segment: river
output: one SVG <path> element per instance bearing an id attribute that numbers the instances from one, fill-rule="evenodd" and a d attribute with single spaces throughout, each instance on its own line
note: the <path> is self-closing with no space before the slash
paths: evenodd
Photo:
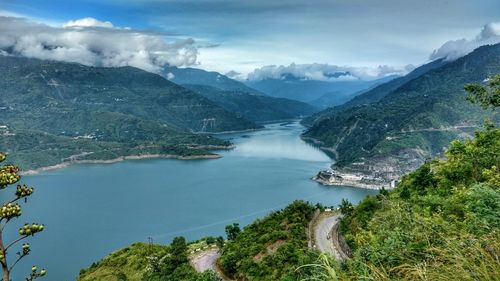
<path id="1" fill-rule="evenodd" d="M 271 211 L 284 207 L 297 198 L 336 207 L 344 197 L 356 203 L 366 195 L 376 193 L 376 191 L 345 187 L 325 187 L 309 179 L 318 171 L 327 168 L 332 161 L 325 153 L 301 140 L 300 134 L 304 128 L 296 122 L 281 124 L 270 124 L 263 130 L 247 133 L 220 135 L 236 143 L 236 149 L 219 152 L 224 157 L 219 159 L 186 161 L 167 159 L 125 161 L 113 164 L 82 164 L 23 178 L 23 182 L 32 185 L 37 189 L 23 210 L 23 216 L 10 225 L 7 233 L 15 234 L 19 226 L 27 222 L 40 222 L 46 225 L 45 231 L 29 240 L 33 252 L 17 268 L 14 280 L 20 280 L 33 264 L 47 268 L 48 273 L 44 280 L 51 281 L 75 280 L 79 270 L 102 258 L 111 252 L 138 241 L 146 242 L 151 236 L 155 243 L 168 243 L 176 236 L 184 236 L 190 240 L 210 235 L 223 235 L 225 225 L 235 222 L 245 225 Z"/>

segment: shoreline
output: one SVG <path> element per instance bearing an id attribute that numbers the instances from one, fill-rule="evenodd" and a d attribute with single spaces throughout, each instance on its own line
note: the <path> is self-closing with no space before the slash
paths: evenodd
<path id="1" fill-rule="evenodd" d="M 186 156 L 167 154 L 145 154 L 141 155 L 137 155 L 121 156 L 113 159 L 103 160 L 76 160 L 68 161 L 53 165 L 49 166 L 41 167 L 36 169 L 32 169 L 20 172 L 20 175 L 25 176 L 36 175 L 43 172 L 66 168 L 72 165 L 79 164 L 111 164 L 118 163 L 123 161 L 132 160 L 159 159 L 193 160 L 214 159 L 222 158 L 224 156 L 217 154 L 206 154 L 198 155 Z"/>
<path id="2" fill-rule="evenodd" d="M 386 187 L 383 183 L 382 185 L 378 185 L 362 183 L 355 181 L 346 181 L 339 183 L 341 182 L 331 182 L 321 179 L 316 176 L 315 176 L 310 179 L 314 181 L 315 181 L 325 186 L 333 186 L 350 187 L 366 189 L 373 190 L 380 190 L 383 186 L 386 190 L 390 190 L 392 188 Z"/>

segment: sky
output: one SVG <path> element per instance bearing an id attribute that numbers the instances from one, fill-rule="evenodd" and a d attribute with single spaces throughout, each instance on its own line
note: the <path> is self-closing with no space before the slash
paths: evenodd
<path id="1" fill-rule="evenodd" d="M 303 72 L 324 67 L 342 66 L 338 69 L 357 69 L 366 77 L 377 78 L 382 75 L 404 72 L 438 57 L 457 57 L 480 44 L 500 42 L 500 0 L 258 0 L 245 1 L 215 0 L 15 0 L 0 0 L 0 49 L 5 52 L 16 50 L 23 55 L 37 57 L 77 61 L 85 64 L 109 66 L 128 64 L 155 72 L 165 63 L 182 66 L 190 66 L 227 73 L 235 76 L 259 78 L 290 68 Z M 34 41 L 41 42 L 43 47 L 33 48 Z M 100 45 L 93 41 L 103 41 Z"/>

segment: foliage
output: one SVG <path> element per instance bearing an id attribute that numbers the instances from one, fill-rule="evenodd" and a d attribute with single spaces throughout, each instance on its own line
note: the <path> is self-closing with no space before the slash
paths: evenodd
<path id="1" fill-rule="evenodd" d="M 225 228 L 226 233 L 227 237 L 228 240 L 232 240 L 236 239 L 239 234 L 240 234 L 241 230 L 238 223 L 234 223 L 231 225 L 227 225 Z"/>
<path id="2" fill-rule="evenodd" d="M 486 124 L 485 129 L 475 133 L 475 139 L 452 142 L 446 154 L 446 159 L 427 162 L 414 172 L 404 177 L 395 190 L 374 196 L 367 197 L 342 220 L 341 231 L 353 250 L 353 258 L 342 265 L 332 264 L 326 267 L 341 280 L 496 280 L 500 274 L 500 187 L 498 180 L 500 176 L 500 129 L 494 127 L 490 124 Z M 325 262 L 317 262 L 317 266 L 325 266 Z M 320 274 L 328 274 L 323 269 Z"/>
<path id="3" fill-rule="evenodd" d="M 21 216 L 22 212 L 21 206 L 18 202 L 24 201 L 25 204 L 28 198 L 33 194 L 35 188 L 18 184 L 14 193 L 14 199 L 1 203 L 0 212 L 0 263 L 3 275 L 2 281 L 10 281 L 10 275 L 17 263 L 30 254 L 31 250 L 30 244 L 23 243 L 16 255 L 9 255 L 9 250 L 13 250 L 11 247 L 17 246 L 19 242 L 23 241 L 27 238 L 31 237 L 45 229 L 44 225 L 35 223 L 29 224 L 27 223 L 18 230 L 19 237 L 11 242 L 4 241 L 3 236 L 6 230 L 6 227 L 10 221 Z M 8 186 L 16 184 L 21 178 L 19 174 L 19 168 L 13 165 L 0 166 L 0 190 L 5 190 Z M 36 266 L 33 266 L 31 271 L 25 280 L 29 281 L 45 276 L 47 270 L 43 269 L 39 270 Z M 6 155 L 0 152 L 0 162 L 5 161 Z"/>
<path id="4" fill-rule="evenodd" d="M 489 108 L 490 106 L 494 108 L 500 106 L 500 74 L 497 74 L 490 77 L 487 81 L 487 85 L 486 87 L 482 85 L 476 84 L 469 84 L 465 85 L 465 89 L 468 93 L 467 99 L 474 103 L 479 103 L 485 109 Z"/>
<path id="5" fill-rule="evenodd" d="M 341 212 L 341 214 L 347 216 L 351 214 L 354 208 L 352 204 L 347 199 L 343 198 L 340 205 L 339 204 L 339 208 Z"/>
<path id="6" fill-rule="evenodd" d="M 308 250 L 307 244 L 306 229 L 316 207 L 302 201 L 295 201 L 283 210 L 274 212 L 263 219 L 259 219 L 244 228 L 242 232 L 233 240 L 227 241 L 223 248 L 219 264 L 226 274 L 238 279 L 253 280 L 298 280 L 307 275 L 310 269 L 306 268 L 295 270 L 299 266 L 310 263 L 316 259 L 317 253 Z"/>
<path id="7" fill-rule="evenodd" d="M 169 246 L 154 244 L 135 243 L 130 246 L 111 254 L 99 262 L 92 264 L 89 268 L 80 270 L 79 281 L 98 281 L 102 280 L 117 281 L 121 280 L 134 281 L 174 281 L 178 280 L 201 281 L 220 281 L 215 273 L 211 271 L 207 271 L 202 273 L 197 273 L 190 265 L 188 259 L 188 245 L 183 237 L 176 237 Z"/>

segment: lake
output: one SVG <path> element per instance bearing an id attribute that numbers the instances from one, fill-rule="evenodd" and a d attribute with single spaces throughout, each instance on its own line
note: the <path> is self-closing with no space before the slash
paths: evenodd
<path id="1" fill-rule="evenodd" d="M 48 273 L 44 280 L 51 281 L 76 280 L 79 270 L 102 258 L 111 252 L 138 241 L 146 242 L 151 236 L 155 243 L 168 243 L 176 236 L 185 236 L 189 241 L 211 235 L 223 235 L 225 225 L 235 222 L 245 225 L 273 211 L 284 207 L 295 199 L 301 199 L 330 206 L 337 206 L 344 197 L 356 203 L 366 195 L 377 191 L 345 187 L 325 187 L 311 180 L 311 176 L 330 165 L 332 160 L 320 150 L 300 140 L 300 134 L 304 128 L 296 122 L 282 124 L 269 124 L 265 129 L 255 132 L 219 135 L 236 143 L 236 149 L 220 152 L 224 157 L 219 159 L 186 161 L 167 159 L 127 161 L 113 164 L 83 164 L 23 178 L 23 182 L 32 185 L 37 189 L 23 210 L 23 216 L 6 230 L 12 236 L 24 222 L 38 222 L 46 224 L 46 231 L 29 240 L 33 252 L 17 268 L 14 280 L 20 280 L 33 264 L 46 268 Z"/>

